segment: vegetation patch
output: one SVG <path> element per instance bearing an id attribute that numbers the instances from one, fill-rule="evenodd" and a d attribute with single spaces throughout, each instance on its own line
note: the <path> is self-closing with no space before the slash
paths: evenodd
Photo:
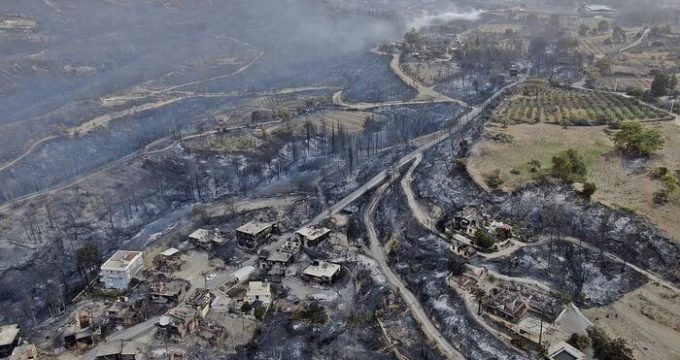
<path id="1" fill-rule="evenodd" d="M 552 87 L 545 82 L 535 81 L 522 88 L 520 93 L 505 101 L 494 116 L 494 121 L 506 125 L 525 123 L 550 123 L 568 126 L 573 125 L 602 125 L 631 120 L 657 120 L 669 118 L 667 114 L 663 112 L 645 105 L 635 99 L 627 98 L 604 92 L 589 92 L 556 88 Z"/>

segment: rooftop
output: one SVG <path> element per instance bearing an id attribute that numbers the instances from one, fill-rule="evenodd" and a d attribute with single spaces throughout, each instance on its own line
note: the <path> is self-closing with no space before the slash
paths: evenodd
<path id="1" fill-rule="evenodd" d="M 274 223 L 256 222 L 252 221 L 243 225 L 236 229 L 236 231 L 242 233 L 252 235 L 256 235 L 266 230 L 271 227 Z"/>
<path id="2" fill-rule="evenodd" d="M 19 333 L 19 328 L 18 324 L 11 324 L 9 325 L 0 326 L 0 346 L 6 346 L 12 344 L 16 339 Z"/>
<path id="3" fill-rule="evenodd" d="M 255 281 L 250 281 L 246 296 L 250 297 L 261 296 L 271 296 L 271 284 L 267 282 Z"/>
<path id="4" fill-rule="evenodd" d="M 161 253 L 162 256 L 169 257 L 174 255 L 180 252 L 178 249 L 174 248 L 169 248 Z"/>
<path id="5" fill-rule="evenodd" d="M 292 258 L 293 254 L 288 252 L 279 251 L 275 251 L 270 254 L 269 255 L 266 259 L 266 261 L 275 262 L 287 262 Z"/>
<path id="6" fill-rule="evenodd" d="M 142 256 L 142 251 L 136 251 L 120 250 L 115 253 L 100 267 L 104 270 L 126 270 L 134 260 L 138 257 Z"/>
<path id="7" fill-rule="evenodd" d="M 197 288 L 186 301 L 186 303 L 193 306 L 204 307 L 212 302 L 212 297 L 208 289 L 201 288 Z"/>
<path id="8" fill-rule="evenodd" d="M 134 354 L 139 351 L 140 345 L 134 342 L 124 341 L 118 340 L 114 340 L 105 343 L 100 346 L 96 354 L 97 357 L 104 356 L 119 354 Z"/>
<path id="9" fill-rule="evenodd" d="M 331 232 L 331 230 L 327 228 L 316 225 L 312 225 L 312 226 L 300 228 L 296 233 L 309 240 L 315 240 Z"/>
<path id="10" fill-rule="evenodd" d="M 314 277 L 323 278 L 329 278 L 335 275 L 340 271 L 341 267 L 340 265 L 323 261 L 315 261 L 315 263 L 307 267 L 303 272 L 303 274 Z"/>

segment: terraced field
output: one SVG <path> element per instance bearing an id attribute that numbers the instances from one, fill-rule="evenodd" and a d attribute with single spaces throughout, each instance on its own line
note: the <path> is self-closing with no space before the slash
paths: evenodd
<path id="1" fill-rule="evenodd" d="M 582 37 L 578 38 L 580 44 L 578 49 L 582 52 L 588 55 L 601 56 L 613 53 L 626 46 L 626 45 L 634 40 L 641 29 L 627 29 L 626 32 L 627 38 L 629 42 L 619 43 L 612 43 L 608 44 L 604 42 L 611 37 L 611 32 L 601 35 Z"/>

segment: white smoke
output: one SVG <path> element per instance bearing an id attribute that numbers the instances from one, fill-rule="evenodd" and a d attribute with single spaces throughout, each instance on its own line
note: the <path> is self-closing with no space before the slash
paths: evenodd
<path id="1" fill-rule="evenodd" d="M 444 23 L 457 20 L 478 21 L 484 12 L 483 10 L 470 10 L 472 11 L 464 12 L 452 11 L 436 14 L 425 13 L 413 19 L 409 25 L 409 28 L 413 28 L 420 29 L 425 26 L 431 25 L 437 23 Z"/>

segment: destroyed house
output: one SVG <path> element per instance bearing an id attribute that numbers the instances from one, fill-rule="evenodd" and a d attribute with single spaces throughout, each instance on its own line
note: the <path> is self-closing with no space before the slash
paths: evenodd
<path id="1" fill-rule="evenodd" d="M 499 317 L 504 320 L 514 323 L 517 323 L 529 310 L 529 303 L 524 297 L 519 294 L 505 290 L 501 290 L 491 295 L 489 300 L 483 305 L 486 312 Z"/>
<path id="2" fill-rule="evenodd" d="M 185 335 L 194 331 L 198 323 L 198 312 L 193 308 L 184 305 L 171 309 L 161 316 L 156 326 L 164 333 L 168 336 L 175 336 L 184 337 Z"/>
<path id="3" fill-rule="evenodd" d="M 312 264 L 303 270 L 303 276 L 306 280 L 320 283 L 331 284 L 340 275 L 341 266 L 337 264 L 332 263 L 323 261 L 314 261 Z"/>
<path id="4" fill-rule="evenodd" d="M 485 223 L 484 217 L 479 215 L 476 209 L 472 207 L 466 207 L 455 215 L 451 225 L 454 230 L 459 231 L 470 236 L 474 235 L 477 229 L 484 227 Z"/>
<path id="5" fill-rule="evenodd" d="M 236 229 L 236 236 L 239 245 L 246 248 L 253 249 L 267 242 L 271 238 L 273 227 L 273 223 L 252 222 L 252 221 L 243 225 Z"/>
<path id="6" fill-rule="evenodd" d="M 114 340 L 103 344 L 98 348 L 95 356 L 95 360 L 137 360 L 142 359 L 141 345 L 137 343 L 129 341 Z"/>
<path id="7" fill-rule="evenodd" d="M 138 310 L 133 302 L 126 301 L 117 301 L 110 306 L 106 310 L 106 316 L 110 319 L 112 323 L 117 324 L 128 326 L 134 325 L 137 321 L 137 316 Z"/>
<path id="8" fill-rule="evenodd" d="M 190 285 L 188 281 L 177 279 L 168 280 L 166 279 L 160 279 L 149 283 L 150 297 L 153 302 L 159 303 L 176 304 L 182 301 L 185 297 Z"/>
<path id="9" fill-rule="evenodd" d="M 285 270 L 285 268 L 289 265 L 294 261 L 294 257 L 292 253 L 280 251 L 274 251 L 268 255 L 268 256 L 261 260 L 260 265 L 261 269 L 270 269 L 273 267 L 279 267 Z"/>
<path id="10" fill-rule="evenodd" d="M 10 357 L 9 360 L 38 360 L 39 358 L 38 352 L 36 347 L 32 344 L 23 344 L 15 348 Z"/>
<path id="11" fill-rule="evenodd" d="M 131 281 L 143 268 L 143 256 L 141 251 L 133 251 L 119 250 L 101 266 L 100 279 L 105 288 L 122 290 L 127 289 Z"/>
<path id="12" fill-rule="evenodd" d="M 20 330 L 18 324 L 11 324 L 9 325 L 0 326 L 0 357 L 6 357 L 10 355 L 19 342 L 19 334 Z"/>
<path id="13" fill-rule="evenodd" d="M 213 300 L 213 296 L 208 289 L 201 288 L 197 288 L 189 297 L 186 301 L 187 305 L 195 309 L 200 317 L 203 318 L 207 316 L 210 310 L 210 307 Z"/>
<path id="14" fill-rule="evenodd" d="M 301 228 L 297 231 L 295 235 L 298 240 L 303 244 L 308 247 L 316 246 L 329 237 L 331 230 L 327 228 L 317 225 L 313 225 Z"/>
<path id="15" fill-rule="evenodd" d="M 189 235 L 190 242 L 197 247 L 205 249 L 210 249 L 215 246 L 221 246 L 224 242 L 224 238 L 221 233 L 218 229 L 210 230 L 202 229 L 198 229 Z"/>
<path id="16" fill-rule="evenodd" d="M 86 348 L 91 346 L 95 344 L 95 335 L 93 331 L 89 328 L 78 328 L 75 326 L 70 326 L 64 331 L 63 336 L 64 343 L 66 348 L 72 348 L 77 346 Z"/>

